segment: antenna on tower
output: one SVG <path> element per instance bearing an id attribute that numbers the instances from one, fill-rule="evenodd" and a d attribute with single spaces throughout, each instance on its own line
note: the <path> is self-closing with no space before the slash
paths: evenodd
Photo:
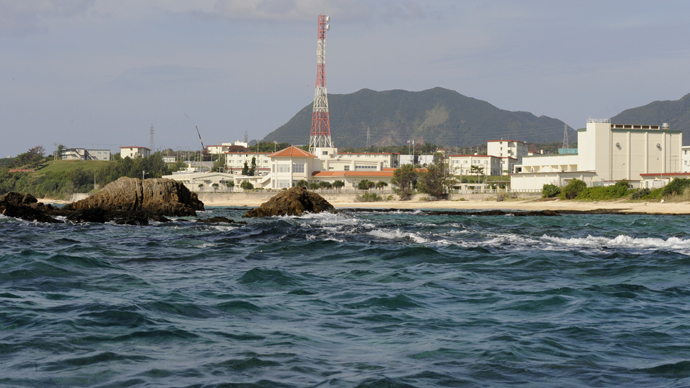
<path id="1" fill-rule="evenodd" d="M 326 31 L 330 29 L 329 21 L 331 17 L 320 14 L 318 17 L 317 52 L 317 73 L 315 85 L 315 95 L 314 99 L 310 137 L 309 151 L 313 153 L 315 149 L 320 147 L 329 148 L 333 147 L 330 130 L 330 123 L 328 106 L 325 71 L 325 39 Z"/>
<path id="2" fill-rule="evenodd" d="M 151 124 L 150 129 L 150 141 L 149 143 L 150 149 L 153 153 L 154 149 L 154 128 L 153 124 Z"/>
<path id="3" fill-rule="evenodd" d="M 569 148 L 568 133 L 568 128 L 567 124 L 564 124 L 564 131 L 563 144 L 562 148 L 566 149 Z"/>
<path id="4" fill-rule="evenodd" d="M 248 133 L 246 130 L 244 133 L 244 142 L 248 144 Z"/>

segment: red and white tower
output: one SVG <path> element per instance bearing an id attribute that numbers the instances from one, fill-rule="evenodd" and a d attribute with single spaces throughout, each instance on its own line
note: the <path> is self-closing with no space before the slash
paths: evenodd
<path id="1" fill-rule="evenodd" d="M 310 137 L 309 151 L 314 153 L 316 148 L 333 148 L 330 130 L 330 124 L 326 86 L 325 65 L 325 38 L 326 32 L 330 27 L 329 23 L 330 17 L 320 14 L 318 18 L 317 62 L 317 73 L 315 85 L 315 90 Z"/>

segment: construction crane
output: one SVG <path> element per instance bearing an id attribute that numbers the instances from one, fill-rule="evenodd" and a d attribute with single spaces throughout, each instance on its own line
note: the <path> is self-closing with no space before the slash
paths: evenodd
<path id="1" fill-rule="evenodd" d="M 201 135 L 197 125 L 195 123 L 194 125 L 196 130 L 200 141 L 201 148 L 199 158 L 200 156 L 200 160 L 203 160 L 203 153 L 205 149 Z M 191 121 L 189 122 L 193 122 L 191 118 L 185 113 L 183 111 L 183 114 Z"/>
<path id="2" fill-rule="evenodd" d="M 205 149 L 205 147 L 197 125 L 195 123 L 195 127 L 200 141 L 201 147 L 201 148 L 202 153 Z"/>

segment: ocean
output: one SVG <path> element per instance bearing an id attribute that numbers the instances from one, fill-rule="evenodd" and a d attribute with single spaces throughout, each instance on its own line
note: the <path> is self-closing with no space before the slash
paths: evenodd
<path id="1" fill-rule="evenodd" d="M 422 212 L 345 211 L 341 213 L 243 220 L 248 224 L 205 224 L 182 218 L 174 222 L 140 226 L 105 224 L 38 224 L 0 216 L 0 387 L 477 387 L 530 386 L 549 387 L 690 386 L 690 239 L 687 216 L 629 215 L 567 215 L 556 217 L 429 215 Z M 199 217 L 225 216 L 239 221 L 247 209 L 211 207 Z"/>

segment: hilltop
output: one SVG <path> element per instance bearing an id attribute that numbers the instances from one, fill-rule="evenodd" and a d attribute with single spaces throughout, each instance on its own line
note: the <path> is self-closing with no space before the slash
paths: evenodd
<path id="1" fill-rule="evenodd" d="M 684 144 L 690 144 L 690 93 L 677 100 L 655 101 L 644 106 L 628 109 L 611 118 L 612 123 L 623 124 L 660 125 L 664 123 L 668 123 L 671 129 L 683 131 Z"/>
<path id="2" fill-rule="evenodd" d="M 514 112 L 500 109 L 487 102 L 469 97 L 448 89 L 438 87 L 418 92 L 395 90 L 378 92 L 368 89 L 363 89 L 351 94 L 329 94 L 329 105 L 332 139 L 338 147 L 362 147 L 366 145 L 368 129 L 372 146 L 404 145 L 413 138 L 417 144 L 430 143 L 446 146 L 473 146 L 491 140 L 504 138 L 541 143 L 563 141 L 564 121 L 544 116 L 538 117 L 528 112 Z M 293 144 L 308 144 L 311 123 L 312 103 L 301 110 L 285 124 L 267 135 L 263 140 L 285 142 Z M 570 140 L 576 142 L 576 131 L 569 133 Z"/>

